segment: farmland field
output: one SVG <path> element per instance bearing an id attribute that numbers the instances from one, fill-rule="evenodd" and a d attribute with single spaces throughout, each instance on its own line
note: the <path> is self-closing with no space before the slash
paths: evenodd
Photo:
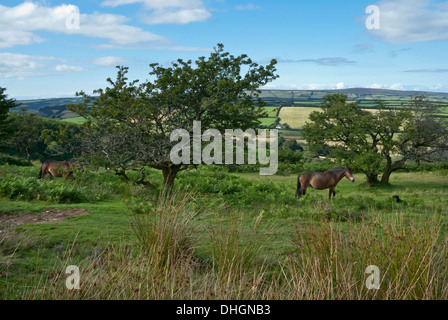
<path id="1" fill-rule="evenodd" d="M 268 113 L 268 117 L 271 118 L 275 118 L 277 114 L 279 107 L 264 107 L 264 110 Z"/>
<path id="2" fill-rule="evenodd" d="M 293 129 L 299 129 L 303 127 L 303 126 L 309 118 L 309 114 L 314 111 L 320 111 L 320 108 L 310 107 L 282 107 L 279 114 L 280 123 L 286 123 Z"/>
<path id="3" fill-rule="evenodd" d="M 270 117 L 272 118 L 262 118 L 258 119 L 260 120 L 260 125 L 265 126 L 269 126 L 274 124 L 276 119 L 275 117 Z"/>
<path id="4" fill-rule="evenodd" d="M 297 176 L 261 176 L 257 173 L 232 174 L 222 168 L 204 167 L 179 174 L 172 197 L 126 183 L 110 172 L 102 170 L 78 173 L 74 182 L 62 179 L 51 181 L 35 180 L 39 167 L 0 166 L 0 203 L 0 295 L 2 299 L 425 299 L 448 299 L 446 271 L 448 264 L 446 225 L 448 212 L 448 182 L 445 171 L 394 174 L 389 187 L 365 188 L 363 174 L 355 174 L 355 184 L 343 179 L 336 188 L 337 195 L 333 201 L 327 201 L 328 191 L 311 190 L 300 200 L 294 198 Z M 381 287 L 377 290 L 367 290 L 365 268 L 370 265 L 377 265 L 381 273 Z M 80 266 L 81 290 L 68 290 L 65 271 L 68 265 Z M 147 169 L 153 182 L 160 187 L 162 180 L 160 172 Z M 48 219 L 48 215 L 71 212 L 75 214 L 60 221 Z M 391 197 L 397 193 L 408 205 L 397 204 Z M 24 224 L 10 222 L 25 216 Z M 171 249 L 167 251 L 163 244 L 166 239 Z"/>

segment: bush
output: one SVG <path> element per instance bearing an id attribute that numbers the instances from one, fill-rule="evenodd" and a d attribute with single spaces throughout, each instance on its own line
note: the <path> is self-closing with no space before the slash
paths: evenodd
<path id="1" fill-rule="evenodd" d="M 69 180 L 60 179 L 51 181 L 52 180 L 40 180 L 34 177 L 24 177 L 7 174 L 4 178 L 0 180 L 0 196 L 8 198 L 12 200 L 23 200 L 27 201 L 34 200 L 40 200 L 58 203 L 73 203 L 92 202 L 104 199 L 108 197 L 107 189 L 101 188 L 92 188 L 89 186 Z"/>
<path id="2" fill-rule="evenodd" d="M 291 204 L 296 203 L 291 190 L 287 190 L 284 186 L 267 181 L 256 181 L 243 178 L 233 174 L 220 171 L 216 172 L 211 169 L 202 167 L 195 171 L 183 172 L 178 175 L 177 184 L 178 188 L 188 191 L 208 195 L 220 195 L 223 201 L 229 204 L 241 206 L 246 209 L 251 209 L 255 205 L 259 205 L 268 203 L 269 206 L 274 205 L 278 207 L 285 204 Z"/>
<path id="3" fill-rule="evenodd" d="M 0 181 L 0 195 L 8 198 L 12 200 L 42 200 L 60 203 L 76 203 L 85 202 L 91 200 L 86 187 L 79 187 L 72 185 L 61 184 L 54 181 L 39 180 L 35 178 L 15 177 L 8 177 Z"/>
<path id="4" fill-rule="evenodd" d="M 5 165 L 24 166 L 29 166 L 31 165 L 27 161 L 14 156 L 9 155 L 1 153 L 0 154 L 0 165 Z"/>

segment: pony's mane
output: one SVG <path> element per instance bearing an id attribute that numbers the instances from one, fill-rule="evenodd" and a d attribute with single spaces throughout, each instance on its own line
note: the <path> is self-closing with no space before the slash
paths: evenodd
<path id="1" fill-rule="evenodd" d="M 338 167 L 334 168 L 327 171 L 339 171 L 346 170 L 347 167 Z"/>

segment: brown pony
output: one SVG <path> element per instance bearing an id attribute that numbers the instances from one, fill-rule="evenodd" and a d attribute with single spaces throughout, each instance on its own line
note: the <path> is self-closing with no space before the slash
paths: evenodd
<path id="1" fill-rule="evenodd" d="M 349 167 L 337 167 L 322 173 L 310 171 L 306 171 L 298 177 L 297 186 L 295 197 L 299 196 L 299 198 L 306 193 L 306 189 L 310 186 L 315 189 L 320 190 L 329 188 L 329 199 L 331 199 L 331 195 L 336 196 L 335 188 L 338 183 L 344 176 L 348 179 L 353 183 L 355 180 Z"/>
<path id="2" fill-rule="evenodd" d="M 43 163 L 39 172 L 38 179 L 43 179 L 48 173 L 50 176 L 50 180 L 53 180 L 53 177 L 61 177 L 65 176 L 66 179 L 70 178 L 74 180 L 73 169 L 74 166 L 77 162 L 73 159 L 69 159 L 71 160 L 64 161 L 48 160 Z"/>

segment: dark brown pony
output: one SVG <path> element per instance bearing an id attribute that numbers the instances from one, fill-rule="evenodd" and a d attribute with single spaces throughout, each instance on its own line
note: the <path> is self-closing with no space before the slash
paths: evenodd
<path id="1" fill-rule="evenodd" d="M 298 177 L 297 186 L 295 197 L 299 196 L 299 198 L 306 193 L 306 189 L 310 186 L 315 189 L 320 190 L 329 188 L 329 199 L 331 199 L 331 195 L 336 196 L 335 188 L 338 183 L 344 176 L 351 181 L 354 182 L 355 180 L 349 167 L 337 167 L 321 173 L 317 172 L 309 171 L 304 172 Z"/>
<path id="2" fill-rule="evenodd" d="M 77 164 L 77 160 L 71 159 L 70 160 L 64 161 L 48 160 L 43 163 L 39 172 L 38 179 L 43 179 L 48 173 L 50 176 L 50 180 L 53 180 L 53 177 L 65 177 L 66 179 L 70 178 L 74 180 L 73 170 L 75 165 Z"/>

